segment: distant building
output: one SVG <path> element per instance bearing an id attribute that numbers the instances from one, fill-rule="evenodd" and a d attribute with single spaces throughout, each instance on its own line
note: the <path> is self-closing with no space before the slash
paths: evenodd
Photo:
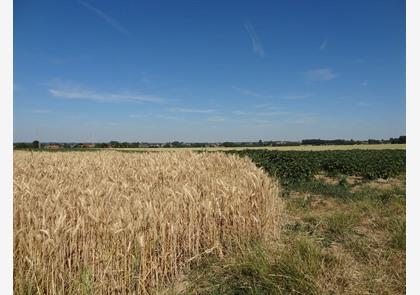
<path id="1" fill-rule="evenodd" d="M 81 147 L 84 148 L 94 148 L 95 146 L 95 144 L 91 143 L 84 143 L 86 144 L 82 144 Z"/>
<path id="2" fill-rule="evenodd" d="M 60 145 L 56 144 L 48 144 L 47 146 L 46 144 L 46 148 L 52 150 L 60 149 Z"/>

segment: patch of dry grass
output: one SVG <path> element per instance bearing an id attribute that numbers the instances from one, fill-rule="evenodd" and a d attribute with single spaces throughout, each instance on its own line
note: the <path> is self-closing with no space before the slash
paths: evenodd
<path id="1" fill-rule="evenodd" d="M 318 286 L 318 294 L 405 294 L 405 179 L 403 176 L 385 181 L 368 181 L 356 185 L 357 189 L 347 188 L 353 192 L 351 199 L 344 199 L 326 195 L 294 192 L 287 201 L 288 215 L 293 216 L 285 227 L 286 231 L 283 235 L 283 239 L 297 240 L 302 234 L 315 243 L 322 245 L 324 251 L 332 256 L 335 262 L 320 272 L 316 278 Z"/>
<path id="2" fill-rule="evenodd" d="M 16 151 L 14 155 L 14 290 L 16 294 L 129 294 L 136 293 L 149 294 L 154 288 L 164 285 L 181 274 L 204 256 L 222 256 L 254 241 L 262 242 L 278 237 L 282 208 L 278 185 L 248 159 L 219 153 L 144 153 L 132 154 L 113 152 L 34 153 Z"/>

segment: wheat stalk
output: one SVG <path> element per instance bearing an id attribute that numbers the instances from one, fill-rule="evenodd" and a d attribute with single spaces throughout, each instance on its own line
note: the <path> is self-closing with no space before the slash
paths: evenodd
<path id="1" fill-rule="evenodd" d="M 14 288 L 17 295 L 29 291 L 44 294 L 149 294 L 154 288 L 164 285 L 178 276 L 204 255 L 217 255 L 221 257 L 226 253 L 255 240 L 262 241 L 273 239 L 279 231 L 282 203 L 278 196 L 280 187 L 248 159 L 220 153 L 169 152 L 161 153 L 83 152 L 60 153 L 28 152 L 16 151 L 14 155 Z"/>

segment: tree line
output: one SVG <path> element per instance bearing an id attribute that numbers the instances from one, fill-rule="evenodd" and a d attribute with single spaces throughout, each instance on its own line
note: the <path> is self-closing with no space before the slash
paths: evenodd
<path id="1" fill-rule="evenodd" d="M 167 148 L 173 148 L 194 147 L 198 148 L 215 147 L 255 147 L 278 146 L 289 146 L 312 145 L 320 146 L 321 145 L 346 145 L 369 144 L 406 144 L 406 136 L 398 136 L 400 137 L 385 139 L 369 139 L 364 141 L 349 139 L 351 140 L 339 139 L 328 140 L 318 139 L 304 139 L 301 141 L 265 141 L 261 140 L 254 142 L 223 142 L 219 143 L 201 142 L 191 143 L 176 141 L 164 143 L 127 142 L 114 141 L 98 143 L 42 143 L 38 140 L 34 140 L 32 143 L 24 142 L 20 142 L 14 143 L 14 149 L 31 149 L 52 148 L 59 149 L 96 148 L 154 148 L 158 147 Z"/>

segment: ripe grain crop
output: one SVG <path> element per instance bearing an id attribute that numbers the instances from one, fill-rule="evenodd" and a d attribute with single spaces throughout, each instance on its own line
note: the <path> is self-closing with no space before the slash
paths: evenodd
<path id="1" fill-rule="evenodd" d="M 16 294 L 80 294 L 84 293 L 101 294 L 150 294 L 158 287 L 164 285 L 180 275 L 203 256 L 210 255 L 223 256 L 229 252 L 256 241 L 267 241 L 277 237 L 281 220 L 282 208 L 278 185 L 248 159 L 220 153 L 196 153 L 192 152 L 162 153 L 123 153 L 114 151 L 85 153 L 81 152 L 63 153 L 25 152 L 15 151 L 14 156 L 14 290 Z"/>

